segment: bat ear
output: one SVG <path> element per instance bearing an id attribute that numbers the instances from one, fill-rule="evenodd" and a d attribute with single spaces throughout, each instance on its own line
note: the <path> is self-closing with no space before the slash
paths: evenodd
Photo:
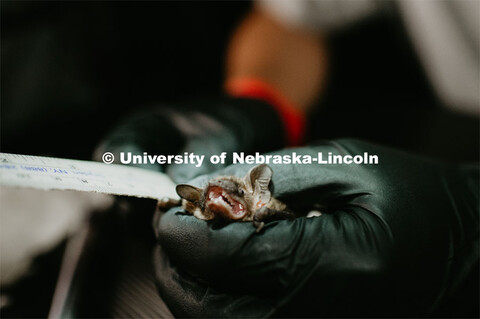
<path id="1" fill-rule="evenodd" d="M 203 189 L 198 188 L 191 185 L 185 184 L 181 184 L 176 186 L 176 191 L 179 196 L 184 199 L 190 202 L 196 202 L 200 201 L 201 198 L 203 193 Z"/>
<path id="2" fill-rule="evenodd" d="M 262 164 L 252 168 L 247 174 L 244 179 L 245 184 L 248 191 L 254 194 L 255 197 L 257 197 L 260 204 L 267 204 L 270 200 L 271 194 L 269 190 L 269 184 L 271 180 L 273 173 L 272 169 L 266 164 Z"/>

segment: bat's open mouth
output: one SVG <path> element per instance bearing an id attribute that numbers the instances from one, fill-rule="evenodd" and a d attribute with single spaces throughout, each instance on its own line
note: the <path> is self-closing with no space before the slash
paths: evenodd
<path id="1" fill-rule="evenodd" d="M 246 215 L 247 211 L 245 205 L 241 203 L 228 194 L 222 187 L 216 186 L 210 186 L 207 191 L 206 202 L 206 206 L 212 211 L 220 214 L 229 219 L 237 220 L 242 218 Z"/>

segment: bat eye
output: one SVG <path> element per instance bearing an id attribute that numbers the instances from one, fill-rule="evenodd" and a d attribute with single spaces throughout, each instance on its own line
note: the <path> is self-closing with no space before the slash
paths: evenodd
<path id="1" fill-rule="evenodd" d="M 243 196 L 244 194 L 244 190 L 243 189 L 239 189 L 238 193 L 239 193 L 240 196 Z"/>

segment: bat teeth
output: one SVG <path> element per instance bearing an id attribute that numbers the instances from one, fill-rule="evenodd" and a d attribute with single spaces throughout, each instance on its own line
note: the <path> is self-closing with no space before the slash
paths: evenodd
<path id="1" fill-rule="evenodd" d="M 239 209 L 242 210 L 244 209 L 242 208 L 244 208 L 242 204 L 239 204 Z"/>

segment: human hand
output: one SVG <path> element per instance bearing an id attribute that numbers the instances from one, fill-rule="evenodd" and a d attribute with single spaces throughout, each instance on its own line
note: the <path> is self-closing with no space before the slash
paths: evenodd
<path id="1" fill-rule="evenodd" d="M 175 315 L 208 317 L 329 316 L 463 316 L 478 312 L 475 284 L 478 273 L 478 167 L 468 168 L 445 164 L 386 148 L 358 141 L 343 140 L 297 149 L 283 150 L 274 154 L 308 154 L 316 157 L 318 152 L 335 155 L 361 155 L 365 152 L 379 156 L 378 165 L 272 165 L 275 196 L 297 211 L 321 207 L 323 215 L 319 217 L 277 221 L 266 224 L 262 233 L 257 234 L 250 223 L 232 223 L 223 227 L 181 213 L 182 209 L 173 209 L 158 218 L 154 226 L 160 246 L 155 256 L 157 285 L 161 294 Z M 250 166 L 231 166 L 215 174 L 243 176 Z M 210 177 L 203 177 L 191 183 L 201 185 Z"/>
<path id="2" fill-rule="evenodd" d="M 138 115 L 128 120 L 113 131 L 101 144 L 96 151 L 96 158 L 100 159 L 103 152 L 112 152 L 118 162 L 120 152 L 129 152 L 140 155 L 146 152 L 150 155 L 182 155 L 186 153 L 205 156 L 202 166 L 195 163 L 176 165 L 140 165 L 145 168 L 164 171 L 177 182 L 181 183 L 203 174 L 210 173 L 222 167 L 218 164 L 211 164 L 208 159 L 212 155 L 218 155 L 224 152 L 236 152 L 267 151 L 281 147 L 285 141 L 283 125 L 275 109 L 265 102 L 256 99 L 230 98 L 224 98 L 189 102 L 173 107 L 161 107 Z"/>

